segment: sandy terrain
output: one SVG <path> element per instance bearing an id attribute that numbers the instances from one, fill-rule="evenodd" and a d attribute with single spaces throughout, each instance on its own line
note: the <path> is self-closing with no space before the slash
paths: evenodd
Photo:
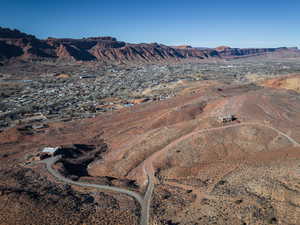
<path id="1" fill-rule="evenodd" d="M 100 177 L 112 177 L 118 180 L 132 180 L 138 185 L 134 191 L 144 193 L 148 183 L 148 176 L 152 177 L 154 184 L 154 190 L 151 203 L 150 224 L 188 225 L 227 224 L 233 225 L 248 224 L 300 224 L 300 188 L 299 184 L 300 146 L 300 97 L 297 92 L 285 89 L 286 85 L 269 86 L 267 81 L 265 86 L 251 84 L 247 85 L 227 85 L 216 82 L 199 82 L 182 90 L 176 97 L 163 101 L 142 104 L 91 119 L 87 119 L 68 123 L 52 123 L 40 133 L 27 135 L 15 128 L 0 133 L 1 161 L 0 170 L 23 170 L 26 155 L 39 151 L 42 146 L 54 146 L 78 143 L 98 146 L 105 142 L 109 149 L 88 166 L 89 179 L 96 180 Z M 133 200 L 127 199 L 129 205 L 127 210 L 121 212 L 118 208 L 120 194 L 106 193 L 104 198 L 94 197 L 88 207 L 95 207 L 111 201 L 115 203 L 116 207 L 94 212 L 71 224 L 93 224 L 103 211 L 108 217 L 98 224 L 138 224 L 139 209 Z M 28 198 L 28 193 L 9 192 L 3 187 L 26 186 L 23 182 L 16 183 L 13 178 L 6 180 L 2 175 L 0 184 L 1 192 L 0 198 L 7 199 L 11 195 L 11 199 Z M 24 209 L 37 207 L 32 211 L 41 210 L 46 215 L 52 215 L 50 205 L 40 206 L 41 196 L 35 200 L 29 200 Z M 45 184 L 45 182 L 57 183 L 42 166 L 29 168 L 45 180 L 39 179 L 37 183 Z M 0 224 L 24 224 L 14 221 L 12 216 L 16 211 L 3 206 L 0 215 L 10 215 L 9 219 L 1 221 Z M 75 196 L 84 193 L 93 196 L 98 192 L 70 186 Z M 218 118 L 234 115 L 236 120 L 223 123 Z M 9 202 L 9 207 L 14 209 L 21 199 Z M 39 185 L 27 188 L 40 190 Z M 79 201 L 78 208 L 82 207 L 83 203 Z M 292 81 L 279 81 L 284 84 Z M 30 214 L 22 214 L 24 218 Z M 59 220 L 61 225 L 66 223 Z"/>
<path id="2" fill-rule="evenodd" d="M 268 81 L 262 82 L 262 84 L 263 86 L 275 88 L 282 88 L 290 90 L 293 90 L 297 92 L 300 92 L 300 76 L 299 74 L 297 75 L 285 76 L 281 78 L 266 80 Z"/>

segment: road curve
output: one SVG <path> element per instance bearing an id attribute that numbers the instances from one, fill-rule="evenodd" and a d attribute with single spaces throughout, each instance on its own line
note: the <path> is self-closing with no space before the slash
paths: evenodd
<path id="1" fill-rule="evenodd" d="M 250 122 L 243 122 L 245 123 L 232 124 L 220 127 L 209 128 L 193 131 L 183 136 L 182 136 L 170 143 L 160 150 L 154 153 L 145 160 L 140 164 L 140 168 L 142 168 L 145 175 L 147 175 L 148 179 L 148 188 L 147 193 L 151 193 L 151 188 L 153 184 L 155 170 L 152 163 L 157 158 L 164 152 L 174 147 L 180 142 L 195 135 L 199 134 L 204 133 L 221 130 L 229 128 L 244 126 L 261 126 L 273 130 L 279 134 L 285 137 L 296 147 L 300 147 L 300 143 L 299 143 L 291 137 L 276 128 L 275 128 L 264 123 Z M 149 205 L 148 210 L 150 210 L 150 200 L 148 200 Z M 145 198 L 147 196 L 146 192 Z"/>
<path id="2" fill-rule="evenodd" d="M 56 156 L 41 161 L 38 163 L 42 163 L 46 164 L 46 167 L 49 173 L 55 177 L 58 180 L 65 183 L 84 187 L 90 187 L 99 189 L 104 190 L 113 191 L 121 193 L 128 195 L 132 197 L 138 201 L 142 209 L 142 211 L 145 211 L 144 200 L 144 199 L 139 193 L 125 189 L 111 186 L 94 184 L 87 183 L 74 181 L 62 176 L 59 172 L 52 168 L 52 165 L 56 163 L 60 158 L 61 160 L 61 156 Z M 148 224 L 147 220 L 144 219 L 144 217 L 149 218 L 149 215 L 145 215 L 141 216 L 141 225 L 146 225 Z M 148 192 L 148 187 L 147 190 Z"/>
<path id="3" fill-rule="evenodd" d="M 143 196 L 136 192 L 121 188 L 104 185 L 93 184 L 73 181 L 64 177 L 58 172 L 52 168 L 52 165 L 56 163 L 62 156 L 57 156 L 46 159 L 39 162 L 46 164 L 47 169 L 49 173 L 53 175 L 56 179 L 62 182 L 74 185 L 85 187 L 90 187 L 99 189 L 104 190 L 113 191 L 125 194 L 130 196 L 137 200 L 141 206 L 141 210 L 140 225 L 148 225 L 149 223 L 151 199 L 154 188 L 154 170 L 152 162 L 160 153 L 167 150 L 171 148 L 178 143 L 184 140 L 197 134 L 219 130 L 235 127 L 250 125 L 262 126 L 271 129 L 275 131 L 279 134 L 285 137 L 295 146 L 300 146 L 300 143 L 299 143 L 289 136 L 276 128 L 275 128 L 263 123 L 245 122 L 246 123 L 234 124 L 220 127 L 201 129 L 203 130 L 194 131 L 181 137 L 170 143 L 165 147 L 159 151 L 155 153 L 142 163 L 143 165 L 143 172 L 147 175 L 148 181 L 147 189 L 145 195 Z"/>

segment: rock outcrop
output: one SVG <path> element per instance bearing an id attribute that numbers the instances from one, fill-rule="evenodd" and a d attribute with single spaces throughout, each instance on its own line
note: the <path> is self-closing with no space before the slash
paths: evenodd
<path id="1" fill-rule="evenodd" d="M 12 30 L 5 28 L 0 28 L 0 59 L 4 60 L 7 59 L 14 58 L 18 57 L 22 59 L 45 58 L 56 58 L 55 50 L 52 46 L 48 45 L 45 41 L 37 39 L 35 36 L 26 34 L 21 32 L 17 30 Z"/>
<path id="2" fill-rule="evenodd" d="M 218 53 L 219 55 L 224 58 L 230 58 L 248 56 L 252 56 L 259 55 L 267 53 L 271 53 L 276 51 L 280 49 L 278 48 L 237 48 L 223 47 L 223 49 L 219 47 L 218 49 L 217 47 Z"/>
<path id="3" fill-rule="evenodd" d="M 218 52 L 218 55 L 222 58 L 234 58 L 247 57 L 264 55 L 268 54 L 272 54 L 273 56 L 284 57 L 289 57 L 287 56 L 294 57 L 298 57 L 300 52 L 297 47 L 293 47 L 289 48 L 288 47 L 270 48 L 233 48 L 226 46 L 220 46 L 214 49 Z"/>
<path id="4" fill-rule="evenodd" d="M 252 48 L 242 49 L 223 46 L 215 49 L 203 48 L 194 48 L 188 45 L 176 46 L 173 47 L 155 43 L 148 43 L 134 44 L 122 42 L 112 37 L 94 37 L 78 39 L 64 38 L 63 39 L 51 38 L 44 40 L 37 39 L 35 36 L 26 34 L 19 31 L 0 27 L 0 60 L 7 60 L 14 58 L 26 60 L 37 59 L 58 59 L 63 60 L 86 61 L 119 62 L 148 62 L 167 61 L 190 60 L 200 60 L 214 58 L 230 58 L 261 55 L 267 53 L 285 50 L 286 48 Z"/>

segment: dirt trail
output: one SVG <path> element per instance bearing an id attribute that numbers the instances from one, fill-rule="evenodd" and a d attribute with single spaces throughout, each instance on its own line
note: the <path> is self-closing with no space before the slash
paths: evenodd
<path id="1" fill-rule="evenodd" d="M 300 147 L 300 144 L 292 138 L 286 134 L 276 128 L 272 127 L 267 124 L 254 122 L 244 122 L 246 123 L 234 124 L 221 127 L 209 128 L 208 128 L 196 131 L 194 131 L 181 137 L 170 143 L 165 147 L 159 151 L 156 152 L 145 160 L 142 164 L 139 165 L 143 167 L 143 172 L 144 172 L 146 176 L 154 177 L 155 170 L 154 170 L 153 166 L 153 162 L 163 154 L 167 151 L 174 147 L 179 143 L 182 141 L 187 139 L 195 135 L 208 132 L 220 130 L 234 127 L 245 126 L 249 125 L 248 126 L 252 125 L 265 127 L 273 130 L 279 134 L 285 137 L 296 147 Z"/>
<path id="2" fill-rule="evenodd" d="M 70 184 L 79 186 L 97 188 L 97 189 L 113 191 L 128 195 L 132 197 L 138 201 L 141 207 L 141 212 L 140 225 L 149 225 L 150 213 L 151 199 L 154 188 L 155 170 L 153 166 L 153 162 L 160 156 L 165 152 L 172 148 L 182 141 L 191 137 L 198 134 L 220 130 L 234 127 L 255 125 L 256 126 L 262 126 L 271 129 L 275 131 L 279 134 L 285 137 L 295 146 L 300 146 L 300 144 L 292 138 L 286 134 L 276 128 L 272 127 L 267 124 L 260 123 L 254 122 L 246 122 L 244 123 L 227 125 L 222 127 L 208 128 L 192 132 L 181 137 L 170 143 L 165 147 L 159 151 L 156 152 L 148 158 L 143 162 L 135 169 L 142 169 L 143 173 L 147 177 L 148 183 L 147 189 L 145 195 L 143 196 L 136 192 L 121 188 L 104 185 L 85 183 L 73 181 L 64 177 L 51 167 L 60 159 L 60 156 L 52 157 L 42 161 L 39 163 L 45 163 L 48 171 L 51 174 L 58 180 L 62 182 Z"/>

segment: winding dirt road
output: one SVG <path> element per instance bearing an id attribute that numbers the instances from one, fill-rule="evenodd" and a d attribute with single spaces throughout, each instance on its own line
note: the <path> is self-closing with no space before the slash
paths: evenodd
<path id="1" fill-rule="evenodd" d="M 275 131 L 279 134 L 285 137 L 295 146 L 300 147 L 300 144 L 288 135 L 277 129 L 268 125 L 269 124 L 250 122 L 244 122 L 246 123 L 233 124 L 221 127 L 209 128 L 191 132 L 175 140 L 159 151 L 156 152 L 140 164 L 138 168 L 143 169 L 144 174 L 148 177 L 148 184 L 146 192 L 144 196 L 143 196 L 136 192 L 121 188 L 103 185 L 93 184 L 73 181 L 62 176 L 62 175 L 52 168 L 52 165 L 56 163 L 61 157 L 59 156 L 49 158 L 39 162 L 46 164 L 48 172 L 54 176 L 58 180 L 65 183 L 79 186 L 96 188 L 102 190 L 113 191 L 128 195 L 132 197 L 138 201 L 141 207 L 141 212 L 140 225 L 149 225 L 150 213 L 151 199 L 154 188 L 155 170 L 153 166 L 152 162 L 164 152 L 169 150 L 180 142 L 197 134 L 215 131 L 234 127 L 255 125 L 256 126 L 262 126 L 271 129 Z"/>

